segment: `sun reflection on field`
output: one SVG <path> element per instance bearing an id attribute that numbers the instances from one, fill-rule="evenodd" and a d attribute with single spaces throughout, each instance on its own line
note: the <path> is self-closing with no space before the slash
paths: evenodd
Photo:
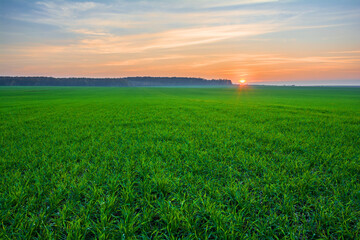
<path id="1" fill-rule="evenodd" d="M 242 79 L 238 81 L 238 84 L 239 88 L 243 88 L 247 86 L 246 80 L 244 79 Z"/>
<path id="2" fill-rule="evenodd" d="M 239 92 L 243 92 L 241 91 L 248 89 L 248 85 L 245 79 L 241 79 L 240 81 L 239 79 L 237 86 L 239 87 L 237 87 Z"/>

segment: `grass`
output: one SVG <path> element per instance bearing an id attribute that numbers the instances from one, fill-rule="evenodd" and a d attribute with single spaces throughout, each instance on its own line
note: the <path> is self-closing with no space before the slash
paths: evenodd
<path id="1" fill-rule="evenodd" d="M 0 87 L 0 239 L 11 239 L 218 239 L 359 239 L 360 233 L 360 88 L 273 87 L 231 88 L 103 88 L 59 87 Z"/>

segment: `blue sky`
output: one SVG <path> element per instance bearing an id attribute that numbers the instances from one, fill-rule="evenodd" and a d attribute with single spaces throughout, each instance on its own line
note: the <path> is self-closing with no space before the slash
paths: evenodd
<path id="1" fill-rule="evenodd" d="M 14 1 L 1 1 L 0 6 L 0 75 L 80 76 L 97 77 L 148 76 L 189 76 L 209 78 L 226 78 L 235 81 L 246 78 L 249 82 L 286 81 L 349 81 L 360 80 L 360 1 L 351 1 L 233 0 L 218 1 L 212 0 L 196 0 L 188 1 L 163 0 L 71 1 L 31 1 L 18 0 Z"/>

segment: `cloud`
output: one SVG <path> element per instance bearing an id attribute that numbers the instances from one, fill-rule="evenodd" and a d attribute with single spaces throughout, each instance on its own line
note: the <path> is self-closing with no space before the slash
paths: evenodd
<path id="1" fill-rule="evenodd" d="M 57 18 L 60 17 L 71 17 L 77 14 L 91 10 L 94 10 L 105 5 L 93 2 L 79 2 L 59 1 L 40 1 L 35 3 L 42 9 L 41 13 L 45 14 L 49 16 Z"/>
<path id="2" fill-rule="evenodd" d="M 228 0 L 224 1 L 210 0 L 201 0 L 203 1 L 199 1 L 201 5 L 205 5 L 208 7 L 221 7 L 230 6 L 245 5 L 260 4 L 264 3 L 268 3 L 279 2 L 279 0 Z"/>
<path id="3" fill-rule="evenodd" d="M 339 51 L 329 52 L 331 55 L 331 53 L 338 54 L 360 54 L 360 50 L 353 50 L 349 51 Z"/>
<path id="4" fill-rule="evenodd" d="M 90 35 L 103 36 L 108 34 L 103 32 L 98 32 L 85 29 L 73 29 L 72 31 L 76 33 L 82 34 L 85 35 Z"/>
<path id="5" fill-rule="evenodd" d="M 202 46 L 236 38 L 244 38 L 264 34 L 276 30 L 278 26 L 277 25 L 257 24 L 245 24 L 241 25 L 231 25 L 196 28 L 185 28 L 177 29 L 154 33 L 119 36 L 101 32 L 95 32 L 84 29 L 74 29 L 75 32 L 79 32 L 88 36 L 70 44 L 59 46 L 47 46 L 51 53 L 53 49 L 60 49 L 65 52 L 74 54 L 75 53 L 84 53 L 84 52 L 96 54 L 136 53 L 148 51 L 152 51 L 158 49 L 171 49 L 182 48 L 197 45 L 202 45 Z M 44 52 L 34 46 L 29 48 L 39 53 Z M 21 51 L 28 51 L 25 49 Z"/>
<path id="6" fill-rule="evenodd" d="M 299 24 L 299 19 L 301 19 L 305 13 L 297 9 L 265 8 L 247 7 L 242 9 L 232 8 L 218 8 L 210 11 L 205 9 L 213 6 L 222 5 L 249 5 L 263 3 L 276 3 L 276 0 L 242 0 L 237 1 L 229 0 L 220 2 L 215 0 L 187 1 L 117 1 L 109 3 L 85 2 L 74 2 L 62 0 L 63 1 L 45 1 L 37 2 L 38 10 L 33 14 L 27 13 L 12 17 L 18 20 L 36 23 L 51 25 L 61 29 L 66 32 L 81 35 L 97 35 L 120 36 L 148 33 L 156 33 L 173 30 L 197 28 L 201 29 L 208 28 L 215 28 L 219 26 L 233 28 L 240 25 L 259 24 L 283 26 L 287 25 L 289 30 L 319 28 L 338 26 L 333 24 Z M 181 9 L 185 7 L 186 10 L 178 11 L 175 9 Z M 165 7 L 161 5 L 165 3 Z"/>
<path id="7" fill-rule="evenodd" d="M 269 17 L 281 14 L 296 14 L 288 12 L 271 9 L 251 9 L 235 10 L 231 9 L 211 11 L 204 11 L 199 8 L 191 8 L 191 11 L 179 12 L 173 10 L 178 4 L 176 3 L 167 8 L 161 7 L 157 1 L 152 4 L 156 7 L 150 11 L 136 9 L 136 4 L 145 3 L 143 2 L 134 1 L 133 3 L 121 1 L 109 4 L 90 2 L 49 1 L 48 1 L 46 2 L 37 2 L 38 8 L 34 14 L 30 14 L 26 13 L 13 16 L 14 19 L 29 22 L 52 25 L 69 32 L 88 35 L 95 32 L 111 33 L 119 35 L 125 35 L 130 31 L 140 33 L 146 31 L 157 32 L 175 28 L 215 26 L 222 22 L 226 22 L 229 25 L 241 24 L 249 20 L 249 17 L 256 16 Z M 263 1 L 240 1 L 241 4 L 247 4 L 251 2 L 265 2 Z M 208 6 L 212 2 L 202 4 Z M 187 3 L 193 6 L 194 4 Z"/>

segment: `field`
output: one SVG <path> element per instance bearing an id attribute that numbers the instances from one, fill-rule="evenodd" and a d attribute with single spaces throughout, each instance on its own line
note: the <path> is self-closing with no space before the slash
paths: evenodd
<path id="1" fill-rule="evenodd" d="M 360 239 L 360 88 L 310 87 L 188 88 L 107 88 L 55 87 L 0 87 L 0 239 L 141 239 L 274 239 L 278 238 L 297 239 Z"/>

